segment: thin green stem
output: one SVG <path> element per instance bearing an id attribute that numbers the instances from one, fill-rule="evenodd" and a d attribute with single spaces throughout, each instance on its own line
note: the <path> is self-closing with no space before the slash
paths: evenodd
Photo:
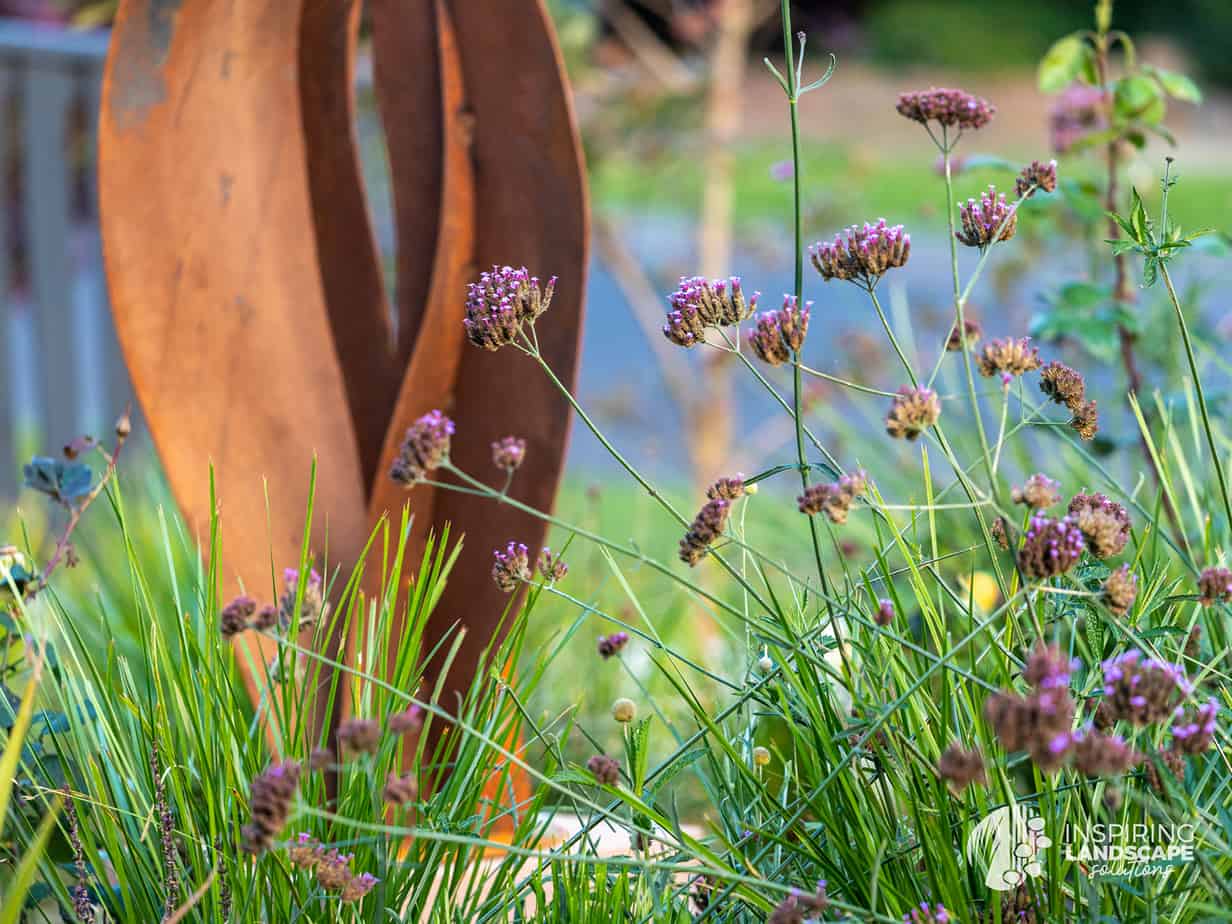
<path id="1" fill-rule="evenodd" d="M 1232 503 L 1229 498 L 1228 484 L 1215 439 L 1204 390 L 1184 312 L 1165 263 L 1160 261 L 1159 270 L 1175 312 L 1182 338 L 1197 398 L 1205 434 L 1218 481 L 1228 529 L 1232 530 Z"/>

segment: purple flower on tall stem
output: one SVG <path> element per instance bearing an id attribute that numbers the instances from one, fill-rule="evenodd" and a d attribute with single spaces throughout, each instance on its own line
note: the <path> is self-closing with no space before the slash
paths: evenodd
<path id="1" fill-rule="evenodd" d="M 835 279 L 853 281 L 869 289 L 890 269 L 905 266 L 910 254 L 910 235 L 905 232 L 902 225 L 888 226 L 885 219 L 881 217 L 876 224 L 865 223 L 862 227 L 853 225 L 840 234 L 836 234 L 832 242 L 819 242 L 808 247 L 812 264 L 825 281 Z"/>
<path id="2" fill-rule="evenodd" d="M 1037 513 L 1031 519 L 1018 555 L 1019 568 L 1027 578 L 1038 580 L 1043 580 L 1065 573 L 1076 564 L 1084 551 L 1085 545 L 1082 532 L 1069 517 L 1054 519 Z"/>
<path id="3" fill-rule="evenodd" d="M 1112 719 L 1126 719 L 1139 726 L 1156 723 L 1168 717 L 1193 690 L 1182 666 L 1145 657 L 1136 648 L 1103 662 L 1105 708 Z"/>
<path id="4" fill-rule="evenodd" d="M 990 184 L 978 199 L 969 199 L 960 208 L 961 230 L 955 232 L 956 239 L 966 246 L 984 249 L 996 241 L 1007 241 L 1015 235 L 1017 223 L 1017 206 L 1007 202 L 1004 193 L 998 193 L 995 186 Z"/>
<path id="5" fill-rule="evenodd" d="M 957 127 L 961 130 L 977 130 L 985 126 L 996 113 L 996 108 L 986 100 L 961 90 L 934 87 L 928 90 L 903 93 L 899 95 L 896 108 L 901 115 L 926 126 L 932 120 L 947 128 Z"/>
<path id="6" fill-rule="evenodd" d="M 468 338 L 472 344 L 491 351 L 516 342 L 521 337 L 525 325 L 531 324 L 548 309 L 553 295 L 556 277 L 552 277 L 542 289 L 538 277 L 531 276 L 525 267 L 518 268 L 493 266 L 490 271 L 482 273 L 478 281 L 468 284 L 464 323 Z"/>
<path id="7" fill-rule="evenodd" d="M 749 299 L 745 298 L 741 278 L 733 276 L 726 280 L 708 280 L 699 276 L 681 278 L 678 288 L 668 299 L 671 306 L 663 331 L 666 338 L 680 346 L 691 347 L 704 342 L 705 329 L 726 327 L 737 324 L 751 316 L 755 309 L 760 294 L 755 292 Z"/>
<path id="8" fill-rule="evenodd" d="M 511 540 L 504 550 L 498 549 L 494 551 L 494 561 L 492 571 L 493 580 L 502 592 L 511 593 L 523 582 L 530 581 L 532 574 L 528 550 L 525 544 Z"/>
<path id="9" fill-rule="evenodd" d="M 1211 746 L 1217 728 L 1216 718 L 1219 708 L 1218 704 L 1213 698 L 1195 708 L 1177 707 L 1171 729 L 1174 750 L 1189 754 L 1199 754 L 1208 750 Z"/>
<path id="10" fill-rule="evenodd" d="M 395 482 L 410 487 L 422 480 L 431 472 L 443 464 L 448 458 L 451 438 L 455 431 L 455 424 L 439 410 L 433 410 L 417 419 L 407 431 L 398 455 L 391 467 L 390 476 Z"/>
<path id="11" fill-rule="evenodd" d="M 785 295 L 782 309 L 775 311 L 764 312 L 758 315 L 755 327 L 748 335 L 748 344 L 757 357 L 773 367 L 792 361 L 793 354 L 801 351 L 807 332 L 812 304 L 809 300 L 801 307 L 795 295 Z"/>
<path id="12" fill-rule="evenodd" d="M 491 443 L 493 465 L 510 475 L 519 468 L 524 459 L 526 451 L 526 440 L 510 435 Z"/>

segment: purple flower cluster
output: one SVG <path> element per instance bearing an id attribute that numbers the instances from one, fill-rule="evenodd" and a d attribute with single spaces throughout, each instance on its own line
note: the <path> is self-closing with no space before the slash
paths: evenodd
<path id="1" fill-rule="evenodd" d="M 526 451 L 526 440 L 510 435 L 491 443 L 493 465 L 509 474 L 517 470 L 523 462 Z"/>
<path id="2" fill-rule="evenodd" d="M 776 906 L 767 919 L 767 924 L 803 924 L 804 921 L 813 919 L 826 911 L 829 905 L 826 880 L 820 880 L 815 891 L 810 894 L 794 887 L 790 894 Z"/>
<path id="3" fill-rule="evenodd" d="M 856 498 L 861 496 L 867 491 L 867 476 L 862 469 L 840 477 L 836 482 L 816 484 L 809 487 L 797 499 L 799 511 L 812 516 L 823 512 L 832 522 L 840 525 L 846 523 L 850 509 Z"/>
<path id="4" fill-rule="evenodd" d="M 504 550 L 498 549 L 494 550 L 494 561 L 492 571 L 493 580 L 502 592 L 511 593 L 523 582 L 530 581 L 532 574 L 527 546 L 511 539 Z"/>
<path id="5" fill-rule="evenodd" d="M 597 646 L 598 654 L 605 660 L 617 655 L 629 643 L 629 635 L 623 631 L 618 631 L 609 636 L 601 636 L 598 641 Z"/>
<path id="6" fill-rule="evenodd" d="M 1025 576 L 1035 580 L 1044 580 L 1065 573 L 1077 563 L 1086 547 L 1082 532 L 1068 516 L 1056 519 L 1037 513 L 1031 519 L 1018 554 L 1018 566 Z"/>
<path id="7" fill-rule="evenodd" d="M 1216 700 L 1212 699 L 1196 708 L 1177 707 L 1171 729 L 1174 750 L 1188 754 L 1199 754 L 1209 750 L 1216 730 L 1216 715 L 1219 708 Z"/>
<path id="8" fill-rule="evenodd" d="M 943 904 L 939 903 L 931 906 L 929 902 L 924 902 L 903 915 L 903 921 L 907 924 L 948 924 L 953 920 Z"/>
<path id="9" fill-rule="evenodd" d="M 543 578 L 550 583 L 560 582 L 568 574 L 568 567 L 559 554 L 554 555 L 549 547 L 543 547 L 536 560 L 536 568 Z"/>
<path id="10" fill-rule="evenodd" d="M 1096 558 L 1104 559 L 1119 554 L 1127 544 L 1131 534 L 1131 525 L 1129 515 L 1125 507 L 1101 493 L 1079 493 L 1072 498 L 1068 507 L 1069 516 L 1083 533 L 1087 547 Z"/>
<path id="11" fill-rule="evenodd" d="M 914 441 L 927 429 L 935 425 L 941 414 L 940 398 L 932 388 L 901 386 L 895 396 L 885 422 L 886 432 L 892 437 Z"/>
<path id="12" fill-rule="evenodd" d="M 444 463 L 448 457 L 451 438 L 455 431 L 455 424 L 439 410 L 433 410 L 417 419 L 408 429 L 398 455 L 390 468 L 390 477 L 397 483 L 410 487 L 423 480 L 426 475 Z"/>
<path id="13" fill-rule="evenodd" d="M 1226 602 L 1232 599 L 1232 571 L 1223 567 L 1208 567 L 1201 572 L 1198 583 L 1201 604 L 1208 607 L 1218 602 Z"/>
<path id="14" fill-rule="evenodd" d="M 1015 194 L 1020 198 L 1025 197 L 1029 198 L 1037 191 L 1051 193 L 1056 189 L 1057 181 L 1057 164 L 1054 159 L 1045 164 L 1037 160 L 1023 168 L 1016 181 Z"/>
<path id="15" fill-rule="evenodd" d="M 1172 715 L 1181 702 L 1193 690 L 1182 666 L 1145 657 L 1139 650 L 1133 649 L 1102 663 L 1104 679 L 1104 707 L 1112 720 L 1125 719 L 1138 726 L 1156 723 Z"/>
<path id="16" fill-rule="evenodd" d="M 944 127 L 957 127 L 963 130 L 977 130 L 986 125 L 996 113 L 996 108 L 986 100 L 961 90 L 934 87 L 927 90 L 899 94 L 896 110 L 905 117 L 925 125 L 930 121 L 935 121 Z"/>
<path id="17" fill-rule="evenodd" d="M 587 768 L 595 777 L 597 782 L 602 785 L 615 786 L 619 784 L 621 764 L 613 758 L 602 754 L 596 754 L 587 761 Z"/>
<path id="18" fill-rule="evenodd" d="M 692 567 L 701 561 L 712 543 L 720 537 L 725 527 L 730 511 L 731 502 L 722 498 L 716 498 L 708 501 L 700 510 L 679 545 L 679 558 Z"/>
<path id="19" fill-rule="evenodd" d="M 1054 480 L 1041 473 L 1037 473 L 1030 476 L 1021 488 L 1014 488 L 1011 493 L 1011 498 L 1015 504 L 1023 504 L 1037 510 L 1042 510 L 1055 505 L 1060 501 L 1060 484 Z"/>
<path id="20" fill-rule="evenodd" d="M 865 223 L 862 227 L 853 225 L 827 243 L 818 242 L 810 246 L 809 251 L 813 266 L 827 282 L 832 279 L 853 281 L 870 288 L 890 269 L 906 265 L 910 254 L 910 235 L 905 232 L 902 225 L 888 226 L 885 219 L 881 217 L 876 224 Z"/>
<path id="21" fill-rule="evenodd" d="M 954 232 L 956 239 L 964 245 L 982 249 L 997 241 L 1007 241 L 1015 235 L 1017 223 L 1017 208 L 1008 203 L 1004 193 L 998 193 L 995 186 L 990 184 L 987 190 L 982 193 L 979 199 L 969 199 L 960 208 L 961 231 Z"/>
<path id="22" fill-rule="evenodd" d="M 1033 689 L 1026 696 L 1004 691 L 993 693 L 985 702 L 984 713 L 1002 746 L 1008 751 L 1026 751 L 1037 766 L 1045 773 L 1054 773 L 1062 767 L 1073 743 L 1072 728 L 1077 707 L 1069 691 L 1070 673 L 1074 665 L 1054 646 L 1045 646 L 1041 644 L 1030 654 L 1024 676 Z"/>
<path id="23" fill-rule="evenodd" d="M 1056 153 L 1063 154 L 1088 135 L 1103 129 L 1106 123 L 1106 108 L 1107 98 L 1102 90 L 1080 84 L 1074 84 L 1057 97 L 1049 113 L 1050 131 L 1052 146 Z"/>
<path id="24" fill-rule="evenodd" d="M 488 350 L 496 350 L 511 343 L 515 343 L 522 334 L 524 325 L 531 324 L 548 309 L 553 295 L 556 277 L 549 279 L 546 288 L 541 288 L 539 278 L 530 275 L 525 267 L 518 268 L 493 266 L 490 271 L 482 273 L 478 281 L 468 284 L 464 323 L 468 338 L 472 344 Z"/>
<path id="25" fill-rule="evenodd" d="M 726 327 L 737 324 L 751 316 L 755 309 L 759 296 L 756 292 L 746 300 L 740 277 L 731 277 L 727 280 L 706 280 L 703 276 L 681 277 L 678 289 L 668 298 L 671 306 L 663 332 L 667 339 L 680 346 L 691 347 L 703 342 L 706 329 Z"/>
<path id="26" fill-rule="evenodd" d="M 748 344 L 757 357 L 771 366 L 777 366 L 792 360 L 793 355 L 802 348 L 807 332 L 812 304 L 809 300 L 801 307 L 794 295 L 785 295 L 782 309 L 758 314 L 754 329 L 748 333 Z"/>
<path id="27" fill-rule="evenodd" d="M 880 599 L 878 603 L 878 608 L 874 615 L 874 622 L 879 626 L 884 628 L 888 626 L 893 622 L 895 615 L 895 609 L 892 601 L 888 599 Z"/>
<path id="28" fill-rule="evenodd" d="M 242 849 L 251 854 L 259 854 L 266 850 L 285 825 L 290 812 L 291 802 L 298 787 L 301 770 L 299 763 L 289 761 L 282 763 L 274 763 L 252 780 L 250 800 L 251 822 L 242 828 Z"/>

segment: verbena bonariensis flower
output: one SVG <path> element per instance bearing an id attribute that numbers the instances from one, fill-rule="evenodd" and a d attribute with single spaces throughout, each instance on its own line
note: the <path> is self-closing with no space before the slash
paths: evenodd
<path id="1" fill-rule="evenodd" d="M 356 902 L 363 898 L 379 880 L 369 873 L 355 874 L 351 867 L 353 855 L 340 853 L 336 848 L 327 852 L 318 846 L 318 857 L 315 867 L 315 873 L 318 885 L 326 892 L 337 894 L 342 902 Z"/>
<path id="2" fill-rule="evenodd" d="M 893 622 L 895 615 L 895 609 L 892 601 L 888 599 L 881 599 L 878 603 L 878 607 L 874 615 L 874 622 L 879 626 L 884 628 L 888 626 Z"/>
<path id="3" fill-rule="evenodd" d="M 793 354 L 801 350 L 806 336 L 813 302 L 807 300 L 801 308 L 795 295 L 785 295 L 782 308 L 775 311 L 763 312 L 758 315 L 754 329 L 750 331 L 747 338 L 749 346 L 762 361 L 772 366 L 777 366 L 792 360 Z"/>
<path id="4" fill-rule="evenodd" d="M 532 576 L 528 549 L 525 544 L 510 540 L 504 550 L 498 549 L 494 550 L 494 561 L 492 571 L 492 577 L 499 589 L 506 593 L 511 593 L 523 582 L 529 581 Z"/>
<path id="5" fill-rule="evenodd" d="M 1063 154 L 1089 135 L 1104 128 L 1106 121 L 1105 113 L 1107 98 L 1101 89 L 1076 83 L 1058 96 L 1050 109 L 1049 118 L 1052 147 L 1056 153 Z"/>
<path id="6" fill-rule="evenodd" d="M 364 753 L 375 753 L 379 744 L 380 736 L 380 725 L 376 720 L 352 717 L 340 723 L 337 733 L 338 742 L 342 750 L 353 754 Z"/>
<path id="7" fill-rule="evenodd" d="M 620 778 L 620 765 L 618 761 L 608 756 L 601 754 L 596 754 L 587 761 L 587 768 L 595 777 L 599 784 L 613 786 L 618 785 Z"/>
<path id="8" fill-rule="evenodd" d="M 1082 439 L 1088 441 L 1094 438 L 1098 430 L 1098 415 L 1097 404 L 1094 399 L 1083 404 L 1073 412 L 1069 426 L 1077 432 Z"/>
<path id="9" fill-rule="evenodd" d="M 249 628 L 253 616 L 257 608 L 257 602 L 249 596 L 239 596 L 226 605 L 219 613 L 219 632 L 225 638 L 229 638 Z"/>
<path id="10" fill-rule="evenodd" d="M 1104 583 L 1102 590 L 1103 601 L 1114 614 L 1122 616 L 1128 612 L 1136 599 L 1138 591 L 1138 576 L 1132 572 L 1128 564 L 1124 564 L 1120 568 L 1113 570 Z"/>
<path id="11" fill-rule="evenodd" d="M 1140 727 L 1159 722 L 1171 715 L 1182 699 L 1192 691 L 1192 686 L 1179 665 L 1144 657 L 1140 651 L 1134 649 L 1103 662 L 1105 704 L 1112 720 L 1125 719 Z"/>
<path id="12" fill-rule="evenodd" d="M 1162 765 L 1164 770 L 1170 773 L 1176 781 L 1180 783 L 1184 781 L 1186 763 L 1183 754 L 1171 747 L 1170 749 L 1158 751 L 1155 755 Z M 1145 764 L 1145 776 L 1149 786 L 1157 793 L 1164 793 L 1165 785 L 1154 760 L 1147 760 Z"/>
<path id="13" fill-rule="evenodd" d="M 821 483 L 810 486 L 797 499 L 800 512 L 810 515 L 824 513 L 834 523 L 843 525 L 847 521 L 850 509 L 855 499 L 863 495 L 867 488 L 867 476 L 863 470 L 858 470 L 852 473 L 844 475 L 832 483 Z"/>
<path id="14" fill-rule="evenodd" d="M 323 623 L 328 619 L 330 605 L 324 598 L 324 584 L 321 574 L 314 569 L 310 569 L 304 586 L 300 609 L 300 624 Z M 284 591 L 280 598 L 277 614 L 278 626 L 285 631 L 296 624 L 296 599 L 298 592 L 300 573 L 298 569 L 286 568 L 283 575 Z"/>
<path id="15" fill-rule="evenodd" d="M 390 477 L 397 483 L 410 487 L 423 479 L 447 460 L 450 448 L 450 440 L 455 431 L 455 424 L 439 410 L 433 410 L 417 419 L 408 429 L 398 455 L 391 466 Z"/>
<path id="16" fill-rule="evenodd" d="M 513 436 L 507 436 L 491 444 L 493 465 L 509 474 L 517 470 L 524 460 L 526 449 L 526 440 Z"/>
<path id="17" fill-rule="evenodd" d="M 478 281 L 468 284 L 464 324 L 468 338 L 472 344 L 488 350 L 496 350 L 517 340 L 523 331 L 524 325 L 531 324 L 549 308 L 557 277 L 552 277 L 545 288 L 541 288 L 539 279 L 530 275 L 525 267 L 518 268 L 493 266 L 490 271 L 482 273 Z"/>
<path id="18" fill-rule="evenodd" d="M 402 806 L 415 800 L 418 796 L 418 787 L 412 771 L 400 775 L 391 771 L 388 775 L 385 785 L 382 791 L 382 800 L 387 804 L 393 806 Z"/>
<path id="19" fill-rule="evenodd" d="M 725 528 L 730 509 L 730 501 L 720 498 L 710 500 L 701 508 L 679 545 L 679 559 L 694 567 L 705 555 L 710 545 L 719 538 Z"/>
<path id="20" fill-rule="evenodd" d="M 422 729 L 424 711 L 418 704 L 412 703 L 402 710 L 389 714 L 387 721 L 387 726 L 390 733 L 397 735 L 405 735 L 417 733 Z"/>
<path id="21" fill-rule="evenodd" d="M 339 897 L 341 902 L 358 902 L 372 890 L 379 880 L 370 873 L 366 872 L 351 878 L 341 890 Z"/>
<path id="22" fill-rule="evenodd" d="M 250 800 L 251 822 L 241 829 L 241 840 L 243 849 L 250 854 L 258 854 L 266 850 L 285 825 L 298 784 L 301 770 L 298 763 L 289 761 L 273 764 L 252 780 L 250 788 Z"/>
<path id="23" fill-rule="evenodd" d="M 733 477 L 721 477 L 706 490 L 707 499 L 723 499 L 734 501 L 744 496 L 746 492 L 743 476 L 738 475 Z"/>
<path id="24" fill-rule="evenodd" d="M 870 288 L 890 269 L 905 266 L 910 254 L 910 235 L 905 232 L 902 225 L 888 226 L 885 219 L 881 218 L 874 224 L 865 223 L 862 227 L 853 225 L 834 237 L 833 242 L 818 242 L 809 247 L 811 262 L 826 282 L 832 279 L 853 281 Z"/>
<path id="25" fill-rule="evenodd" d="M 305 869 L 313 869 L 321 859 L 320 842 L 307 832 L 301 832 L 287 848 L 288 857 L 292 864 L 298 868 Z"/>
<path id="26" fill-rule="evenodd" d="M 1218 602 L 1227 602 L 1232 599 L 1232 571 L 1223 567 L 1207 567 L 1200 574 L 1198 581 L 1198 588 L 1202 605 L 1208 607 Z"/>
<path id="27" fill-rule="evenodd" d="M 1100 493 L 1089 494 L 1079 493 L 1072 498 L 1068 507 L 1069 516 L 1083 533 L 1088 550 L 1097 558 L 1103 559 L 1119 554 L 1128 542 L 1131 532 L 1129 514 L 1123 506 Z"/>
<path id="28" fill-rule="evenodd" d="M 605 660 L 618 654 L 629 643 L 629 635 L 623 631 L 618 631 L 609 636 L 601 636 L 598 641 L 597 646 L 598 654 Z"/>
<path id="29" fill-rule="evenodd" d="M 737 324 L 751 316 L 755 310 L 760 293 L 755 293 L 746 300 L 739 277 L 731 277 L 727 280 L 716 279 L 711 281 L 699 276 L 681 277 L 678 289 L 668 298 L 672 308 L 663 330 L 666 337 L 681 346 L 690 347 L 702 341 L 705 328 L 720 328 Z"/>
<path id="30" fill-rule="evenodd" d="M 933 87 L 928 90 L 903 93 L 899 95 L 896 108 L 901 115 L 925 125 L 930 121 L 935 121 L 946 128 L 957 127 L 963 130 L 977 130 L 986 125 L 996 113 L 996 108 L 986 100 L 960 90 Z"/>
<path id="31" fill-rule="evenodd" d="M 985 345 L 981 353 L 976 360 L 979 372 L 982 376 L 989 377 L 999 374 L 1006 376 L 1020 376 L 1041 366 L 1038 349 L 1032 346 L 1029 338 L 1007 338 L 996 339 Z"/>
<path id="32" fill-rule="evenodd" d="M 944 905 L 940 903 L 933 905 L 925 901 L 904 914 L 903 921 L 907 924 L 949 924 L 952 919 Z"/>
<path id="33" fill-rule="evenodd" d="M 1091 728 L 1073 733 L 1073 766 L 1081 773 L 1088 776 L 1104 776 L 1124 773 L 1141 762 L 1142 757 L 1119 736 L 1099 733 Z"/>
<path id="34" fill-rule="evenodd" d="M 1021 488 L 1015 487 L 1010 494 L 1014 503 L 1026 505 L 1038 511 L 1058 504 L 1061 498 L 1059 492 L 1060 484 L 1041 473 L 1037 473 L 1030 476 Z"/>
<path id="35" fill-rule="evenodd" d="M 945 345 L 946 350 L 952 352 L 962 352 L 965 339 L 967 348 L 974 348 L 983 335 L 983 327 L 977 319 L 965 317 L 963 327 L 965 336 L 960 337 L 957 323 L 952 326 Z"/>
<path id="36" fill-rule="evenodd" d="M 984 713 L 1002 746 L 1008 751 L 1026 751 L 1043 773 L 1054 773 L 1064 764 L 1072 744 L 1071 730 L 1077 706 L 1069 692 L 1070 673 L 1074 665 L 1056 647 L 1039 644 L 1031 653 L 1023 676 L 1033 689 L 1026 696 L 1004 691 L 993 693 L 985 702 Z"/>
<path id="37" fill-rule="evenodd" d="M 916 439 L 927 429 L 935 425 L 940 417 L 941 409 L 939 397 L 934 390 L 924 387 L 901 386 L 893 399 L 885 424 L 887 433 L 894 438 L 902 438 L 911 441 Z"/>
<path id="38" fill-rule="evenodd" d="M 560 582 L 568 573 L 568 567 L 559 554 L 554 555 L 549 547 L 543 547 L 536 560 L 536 568 L 543 578 L 550 583 Z"/>
<path id="39" fill-rule="evenodd" d="M 1173 749 L 1182 753 L 1194 755 L 1203 753 L 1211 747 L 1216 728 L 1216 718 L 1219 708 L 1218 704 L 1213 698 L 1198 707 L 1179 707 L 1175 710 L 1171 731 L 1173 742 Z"/>
<path id="40" fill-rule="evenodd" d="M 1056 189 L 1057 179 L 1057 164 L 1054 159 L 1045 164 L 1039 161 L 1035 161 L 1023 168 L 1016 181 L 1016 193 L 1018 197 L 1030 197 L 1037 191 L 1051 193 Z"/>
<path id="41" fill-rule="evenodd" d="M 1017 223 L 1017 208 L 1006 200 L 1004 193 L 998 193 L 995 186 L 990 184 L 987 190 L 983 192 L 978 200 L 972 198 L 960 207 L 961 230 L 955 232 L 956 239 L 964 245 L 982 249 L 997 241 L 1007 241 L 1015 235 Z"/>
<path id="42" fill-rule="evenodd" d="M 790 894 L 779 903 L 767 918 L 767 924 L 802 924 L 807 920 L 814 919 L 827 910 L 829 903 L 826 891 L 827 884 L 825 880 L 821 880 L 812 894 L 793 888 Z"/>
<path id="43" fill-rule="evenodd" d="M 939 774 L 956 794 L 962 792 L 969 786 L 975 783 L 983 784 L 986 780 L 984 759 L 978 749 L 965 750 L 959 743 L 952 743 L 939 758 L 937 769 Z"/>
<path id="44" fill-rule="evenodd" d="M 1031 519 L 1018 555 L 1018 565 L 1026 577 L 1036 580 L 1043 580 L 1063 574 L 1075 565 L 1080 558 L 1085 546 L 1083 535 L 1071 518 L 1067 517 L 1056 519 L 1040 514 L 1034 514 Z"/>
<path id="45" fill-rule="evenodd" d="M 1060 362 L 1052 361 L 1042 367 L 1040 377 L 1040 390 L 1058 404 L 1062 405 L 1075 412 L 1082 408 L 1085 400 L 1085 382 L 1083 376 L 1076 370 Z"/>

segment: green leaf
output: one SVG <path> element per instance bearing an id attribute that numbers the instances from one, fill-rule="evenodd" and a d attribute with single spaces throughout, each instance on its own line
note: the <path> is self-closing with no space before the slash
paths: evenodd
<path id="1" fill-rule="evenodd" d="M 1138 121 L 1148 124 L 1156 124 L 1161 121 L 1166 111 L 1166 104 L 1162 89 L 1156 81 L 1148 77 L 1140 75 L 1130 75 L 1116 81 L 1114 93 L 1114 108 L 1117 115 L 1125 121 Z"/>
<path id="2" fill-rule="evenodd" d="M 1085 60 L 1090 54 L 1090 49 L 1079 33 L 1073 33 L 1058 40 L 1050 47 L 1041 60 L 1038 68 L 1037 77 L 1039 89 L 1045 93 L 1058 93 L 1074 81 L 1082 70 Z"/>
<path id="3" fill-rule="evenodd" d="M 1194 104 L 1201 104 L 1203 97 L 1202 92 L 1195 82 L 1186 75 L 1161 68 L 1149 66 L 1143 69 L 1154 76 L 1166 93 L 1175 99 Z"/>
<path id="4" fill-rule="evenodd" d="M 1032 318 L 1029 331 L 1032 336 L 1045 341 L 1069 340 L 1077 343 L 1102 362 L 1116 362 L 1119 355 L 1119 326 L 1122 319 L 1116 308 L 1109 288 L 1085 282 L 1073 282 L 1062 287 L 1049 301 L 1049 307 Z"/>

